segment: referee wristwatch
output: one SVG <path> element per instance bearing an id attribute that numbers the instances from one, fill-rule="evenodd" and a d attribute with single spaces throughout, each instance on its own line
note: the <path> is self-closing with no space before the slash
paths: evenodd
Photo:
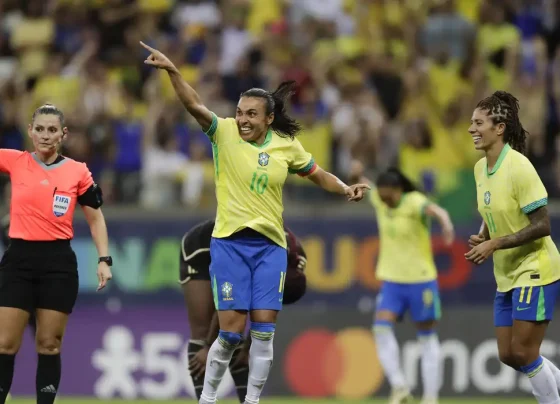
<path id="1" fill-rule="evenodd" d="M 99 263 L 103 262 L 107 263 L 107 265 L 111 267 L 113 265 L 113 261 L 111 256 L 102 256 L 104 257 L 99 257 L 98 262 Z"/>

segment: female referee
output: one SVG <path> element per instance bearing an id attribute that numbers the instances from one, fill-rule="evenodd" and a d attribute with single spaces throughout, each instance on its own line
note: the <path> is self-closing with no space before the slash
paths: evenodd
<path id="1" fill-rule="evenodd" d="M 218 205 L 216 221 L 211 244 L 211 274 L 215 302 L 218 310 L 220 333 L 209 352 L 201 404 L 216 403 L 216 390 L 242 337 L 248 314 L 250 310 L 252 344 L 250 349 L 249 380 L 245 402 L 249 404 L 257 404 L 271 368 L 273 357 L 273 340 L 277 315 L 282 307 L 283 288 L 287 264 L 286 243 L 282 215 L 282 189 L 288 172 L 307 177 L 327 191 L 345 195 L 349 201 L 360 201 L 369 185 L 363 184 L 348 186 L 333 175 L 319 168 L 295 137 L 300 130 L 300 125 L 285 113 L 285 104 L 292 92 L 292 83 L 284 83 L 273 93 L 256 88 L 244 92 L 239 101 L 235 118 L 219 118 L 204 105 L 195 90 L 184 81 L 175 65 L 161 52 L 141 43 L 151 54 L 144 63 L 167 71 L 174 89 L 185 108 L 197 121 L 212 142 L 214 157 L 216 190 Z"/>
<path id="2" fill-rule="evenodd" d="M 476 149 L 484 151 L 485 155 L 475 166 L 474 171 L 477 189 L 478 209 L 484 221 L 479 234 L 470 237 L 469 243 L 472 249 L 465 255 L 468 260 L 480 264 L 493 255 L 495 278 L 498 286 L 494 302 L 494 318 L 500 360 L 505 364 L 527 375 L 532 386 L 533 394 L 539 403 L 559 403 L 560 371 L 549 361 L 540 355 L 540 348 L 549 322 L 552 318 L 556 298 L 560 290 L 560 255 L 550 236 L 550 223 L 547 207 L 547 192 L 532 164 L 524 155 L 527 134 L 518 118 L 519 104 L 515 97 L 505 91 L 498 91 L 479 102 L 474 111 L 469 129 Z"/>
<path id="3" fill-rule="evenodd" d="M 441 314 L 437 275 L 437 270 L 434 262 L 431 244 L 429 217 L 435 218 L 441 226 L 445 245 L 450 246 L 454 239 L 454 228 L 447 211 L 431 201 L 414 186 L 398 169 L 392 168 L 378 176 L 375 186 L 369 194 L 371 204 L 375 207 L 380 239 L 380 250 L 375 277 L 383 281 L 378 297 L 375 319 L 373 327 L 379 359 L 392 387 L 392 392 L 389 403 L 396 404 L 407 402 L 411 397 L 400 363 L 399 347 L 393 331 L 394 324 L 408 311 L 416 325 L 418 338 L 422 346 L 421 366 L 423 383 L 423 404 L 437 404 L 440 384 L 440 347 L 435 328 Z M 362 176 L 363 167 L 357 160 L 353 165 L 353 176 L 367 183 L 368 179 Z"/>
<path id="4" fill-rule="evenodd" d="M 188 346 L 189 368 L 198 400 L 202 392 L 205 370 L 209 348 L 218 336 L 219 330 L 217 314 L 214 305 L 210 277 L 210 251 L 211 235 L 215 224 L 214 220 L 208 220 L 197 225 L 184 235 L 181 245 L 180 264 L 180 279 L 187 309 L 191 332 L 191 338 Z M 296 303 L 306 292 L 306 278 L 304 272 L 307 261 L 305 252 L 296 237 L 289 229 L 285 228 L 287 243 L 288 266 L 286 270 L 286 276 L 283 299 L 283 305 Z M 240 402 L 244 402 L 247 391 L 248 374 L 249 370 L 247 362 L 251 339 L 249 333 L 244 344 L 235 350 L 229 366 L 237 391 Z"/>
<path id="5" fill-rule="evenodd" d="M 76 203 L 82 206 L 100 257 L 97 274 L 99 279 L 98 291 L 112 278 L 110 267 L 113 261 L 108 255 L 108 239 L 106 225 L 101 211 L 102 195 L 86 165 L 60 155 L 57 150 L 68 133 L 62 112 L 53 105 L 43 105 L 34 112 L 28 131 L 36 152 L 31 153 L 5 149 L 0 149 L 0 171 L 10 174 L 12 186 L 10 212 L 11 217 L 9 235 L 11 242 L 0 263 L 0 404 L 4 403 L 11 386 L 15 356 L 20 346 L 23 333 L 31 312 L 36 312 L 36 346 L 38 353 L 38 362 L 36 378 L 37 404 L 52 404 L 56 397 L 61 375 L 60 349 L 68 318 L 76 301 L 78 290 L 78 277 L 76 257 L 69 244 L 73 236 L 72 222 Z"/>

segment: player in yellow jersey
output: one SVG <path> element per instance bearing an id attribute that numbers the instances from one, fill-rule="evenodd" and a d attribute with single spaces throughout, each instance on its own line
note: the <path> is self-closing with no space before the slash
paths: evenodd
<path id="1" fill-rule="evenodd" d="M 285 105 L 292 93 L 293 83 L 282 83 L 274 93 L 256 88 L 244 92 L 240 97 L 235 118 L 220 119 L 202 103 L 196 91 L 185 82 L 172 62 L 160 52 L 142 43 L 151 54 L 144 63 L 166 70 L 177 95 L 189 113 L 195 118 L 212 142 L 214 156 L 216 189 L 218 208 L 210 249 L 211 259 L 210 272 L 215 304 L 218 311 L 220 329 L 218 337 L 209 350 L 203 389 L 199 403 L 204 404 L 215 403 L 217 389 L 244 331 L 248 312 L 250 312 L 252 341 L 249 357 L 249 377 L 245 404 L 257 404 L 271 368 L 273 357 L 273 340 L 277 315 L 282 307 L 284 285 L 287 263 L 286 240 L 282 216 L 282 188 L 289 172 L 308 178 L 327 191 L 345 195 L 349 201 L 360 201 L 369 185 L 361 184 L 349 186 L 317 166 L 295 137 L 300 132 L 300 124 L 286 114 Z"/>
<path id="2" fill-rule="evenodd" d="M 398 344 L 393 329 L 395 323 L 408 311 L 416 325 L 419 340 L 422 346 L 422 355 L 421 364 L 423 384 L 423 395 L 422 404 L 437 404 L 440 385 L 440 348 L 435 326 L 441 315 L 439 292 L 437 282 L 437 270 L 433 259 L 430 230 L 430 218 L 435 218 L 441 226 L 445 244 L 450 246 L 454 239 L 454 228 L 447 212 L 416 189 L 412 182 L 397 169 L 390 169 L 378 176 L 375 186 L 369 194 L 370 203 L 375 207 L 380 240 L 380 249 L 376 272 L 376 277 L 384 282 L 378 296 L 375 320 L 373 328 L 380 361 L 392 388 L 392 393 L 388 403 L 395 404 L 410 402 L 411 396 L 400 363 Z M 354 161 L 353 174 L 363 182 L 368 180 L 361 175 L 363 168 L 360 163 Z"/>
<path id="3" fill-rule="evenodd" d="M 494 303 L 494 318 L 500 360 L 505 364 L 527 375 L 531 383 L 534 396 L 539 403 L 559 403 L 560 371 L 549 361 L 540 355 L 540 349 L 560 288 L 560 255 L 550 236 L 550 223 L 547 208 L 547 192 L 531 162 L 523 155 L 527 133 L 518 118 L 519 101 L 508 92 L 498 91 L 491 96 L 480 101 L 473 113 L 469 130 L 476 149 L 484 151 L 485 155 L 475 166 L 478 209 L 484 221 L 479 234 L 471 237 L 469 243 L 472 249 L 465 256 L 478 265 L 493 255 L 497 291 Z"/>

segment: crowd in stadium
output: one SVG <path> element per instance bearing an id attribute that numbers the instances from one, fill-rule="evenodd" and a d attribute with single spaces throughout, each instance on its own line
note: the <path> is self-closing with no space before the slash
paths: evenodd
<path id="1" fill-rule="evenodd" d="M 137 44 L 141 40 L 160 49 L 179 67 L 186 80 L 199 92 L 203 100 L 218 116 L 232 116 L 240 93 L 252 87 L 273 89 L 283 80 L 297 80 L 298 86 L 291 112 L 306 128 L 299 140 L 321 166 L 346 178 L 353 158 L 360 159 L 373 172 L 396 164 L 428 193 L 443 194 L 461 186 L 461 172 L 472 174 L 473 163 L 480 158 L 467 131 L 475 102 L 497 89 L 510 91 L 522 101 L 521 119 L 530 134 L 529 155 L 552 196 L 560 194 L 560 170 L 557 165 L 560 106 L 555 100 L 560 96 L 560 2 L 543 0 L 79 0 L 5 0 L 0 3 L 0 148 L 28 149 L 27 124 L 33 110 L 48 101 L 64 111 L 70 133 L 64 145 L 65 155 L 86 163 L 105 192 L 106 203 L 137 203 L 155 209 L 174 204 L 197 206 L 213 193 L 212 147 L 177 100 L 166 74 L 143 64 L 147 52 Z M 305 185 L 305 179 L 293 178 L 292 185 Z M 293 193 L 304 198 L 307 192 Z"/>

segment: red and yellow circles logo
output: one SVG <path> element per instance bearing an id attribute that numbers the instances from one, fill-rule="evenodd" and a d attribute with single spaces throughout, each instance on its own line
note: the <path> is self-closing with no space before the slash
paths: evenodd
<path id="1" fill-rule="evenodd" d="M 370 397 L 382 386 L 384 378 L 383 371 L 379 362 L 375 344 L 371 330 L 360 328 L 348 328 L 338 332 L 321 329 L 310 330 L 303 333 L 293 340 L 286 353 L 284 370 L 287 382 L 294 393 L 306 397 L 321 397 L 334 396 L 347 399 L 360 399 Z"/>

